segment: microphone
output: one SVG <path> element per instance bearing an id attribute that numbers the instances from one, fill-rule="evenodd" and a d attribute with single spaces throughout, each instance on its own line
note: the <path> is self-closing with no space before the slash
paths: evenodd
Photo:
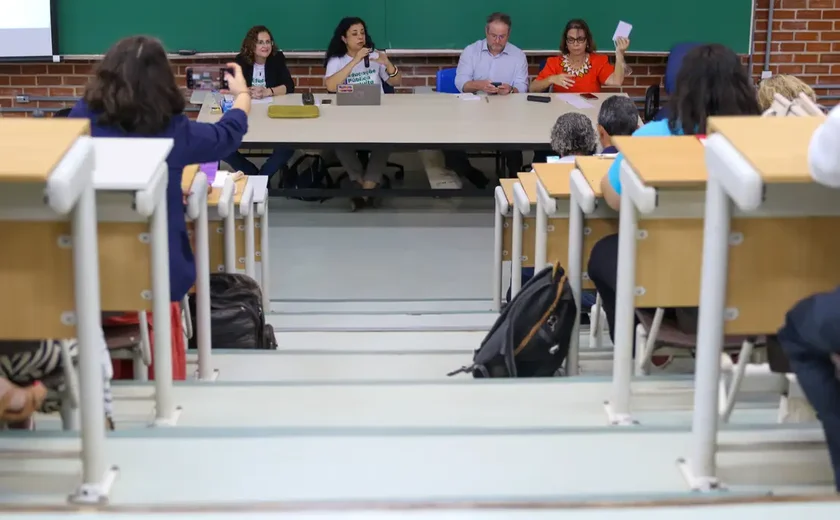
<path id="1" fill-rule="evenodd" d="M 370 66 L 370 56 L 369 54 L 364 57 L 364 62 L 365 68 L 369 68 Z"/>

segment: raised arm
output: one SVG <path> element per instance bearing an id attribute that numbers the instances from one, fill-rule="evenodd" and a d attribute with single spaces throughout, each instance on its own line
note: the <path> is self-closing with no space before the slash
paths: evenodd
<path id="1" fill-rule="evenodd" d="M 831 187 L 840 188 L 840 151 L 837 150 L 840 143 L 840 105 L 830 111 L 825 121 L 814 133 L 811 139 L 808 152 L 809 168 L 813 179 L 818 183 Z"/>
<path id="2" fill-rule="evenodd" d="M 618 38 L 615 43 L 616 45 L 616 50 L 615 54 L 616 58 L 613 71 L 607 77 L 602 80 L 602 84 L 608 86 L 621 86 L 625 78 L 626 71 L 625 52 L 629 45 L 629 40 L 626 38 Z"/>

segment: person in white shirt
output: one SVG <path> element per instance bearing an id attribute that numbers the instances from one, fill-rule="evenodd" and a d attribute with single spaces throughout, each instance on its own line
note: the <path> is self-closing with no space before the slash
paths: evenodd
<path id="1" fill-rule="evenodd" d="M 392 86 L 399 84 L 401 77 L 399 69 L 391 63 L 385 52 L 375 50 L 374 43 L 368 32 L 364 21 L 357 17 L 346 17 L 340 21 L 328 46 L 325 56 L 325 84 L 328 92 L 336 92 L 340 84 L 357 84 L 382 85 L 386 83 Z M 336 150 L 339 161 L 353 182 L 365 189 L 373 189 L 381 185 L 390 150 L 380 148 L 369 152 L 367 165 L 363 166 L 357 150 L 344 148 Z M 368 197 L 360 199 L 356 198 L 351 201 L 353 209 L 367 205 L 372 205 L 375 201 Z"/>
<path id="2" fill-rule="evenodd" d="M 833 108 L 829 113 L 824 123 L 815 131 L 810 143 L 808 155 L 810 171 L 813 179 L 820 184 L 840 189 L 840 153 L 838 153 L 838 144 L 840 144 L 840 105 Z"/>

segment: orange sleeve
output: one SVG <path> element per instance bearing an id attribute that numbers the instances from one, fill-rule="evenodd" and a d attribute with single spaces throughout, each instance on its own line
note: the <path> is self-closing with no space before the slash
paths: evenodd
<path id="1" fill-rule="evenodd" d="M 560 59 L 557 57 L 549 57 L 546 61 L 545 65 L 536 78 L 537 81 L 546 79 L 551 76 L 556 75 L 560 73 Z"/>
<path id="2" fill-rule="evenodd" d="M 606 81 L 614 72 L 614 66 L 609 61 L 608 57 L 605 55 L 596 54 L 594 55 L 590 55 L 590 60 L 596 72 L 599 85 L 603 85 Z"/>

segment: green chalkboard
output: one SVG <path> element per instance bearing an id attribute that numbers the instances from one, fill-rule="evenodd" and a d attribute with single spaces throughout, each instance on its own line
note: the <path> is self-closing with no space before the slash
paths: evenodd
<path id="1" fill-rule="evenodd" d="M 674 43 L 691 41 L 723 43 L 739 53 L 749 52 L 753 0 L 704 0 L 700 2 L 651 0 L 485 0 L 357 0 L 353 2 L 337 0 L 248 0 L 237 2 L 226 0 L 146 0 L 128 3 L 115 0 L 60 0 L 58 12 L 60 54 L 102 54 L 119 38 L 134 34 L 147 34 L 160 37 L 170 52 L 185 49 L 201 52 L 237 52 L 247 28 L 257 24 L 267 25 L 273 32 L 279 46 L 285 50 L 324 50 L 338 20 L 345 16 L 359 16 L 365 19 L 378 47 L 398 49 L 459 49 L 482 37 L 485 17 L 494 10 L 505 11 L 513 17 L 512 43 L 526 50 L 558 49 L 561 30 L 568 19 L 579 17 L 588 20 L 601 50 L 612 50 L 612 36 L 619 19 L 633 24 L 631 51 L 666 52 Z"/>
<path id="2" fill-rule="evenodd" d="M 102 54 L 117 40 L 128 35 L 143 34 L 159 37 L 169 51 L 194 50 L 201 52 L 234 52 L 239 50 L 247 30 L 254 25 L 266 25 L 272 32 L 279 47 L 285 50 L 321 50 L 325 49 L 339 20 L 345 16 L 359 16 L 364 19 L 373 35 L 385 36 L 385 13 L 383 0 L 355 0 L 351 2 L 331 0 L 141 0 L 136 2 L 123 0 L 60 0 L 58 11 L 59 51 L 62 55 Z"/>
<path id="3" fill-rule="evenodd" d="M 513 24 L 510 41 L 523 50 L 558 50 L 563 27 L 570 18 L 583 18 L 589 24 L 599 49 L 613 50 L 612 38 L 619 20 L 623 20 L 633 25 L 630 51 L 667 52 L 673 44 L 690 41 L 725 44 L 740 54 L 749 52 L 753 0 L 704 0 L 695 2 L 684 0 L 523 0 L 513 1 L 425 0 L 419 1 L 387 0 L 386 23 L 389 48 L 405 48 L 458 49 L 484 36 L 484 22 L 488 14 L 498 10 L 511 15 Z"/>

